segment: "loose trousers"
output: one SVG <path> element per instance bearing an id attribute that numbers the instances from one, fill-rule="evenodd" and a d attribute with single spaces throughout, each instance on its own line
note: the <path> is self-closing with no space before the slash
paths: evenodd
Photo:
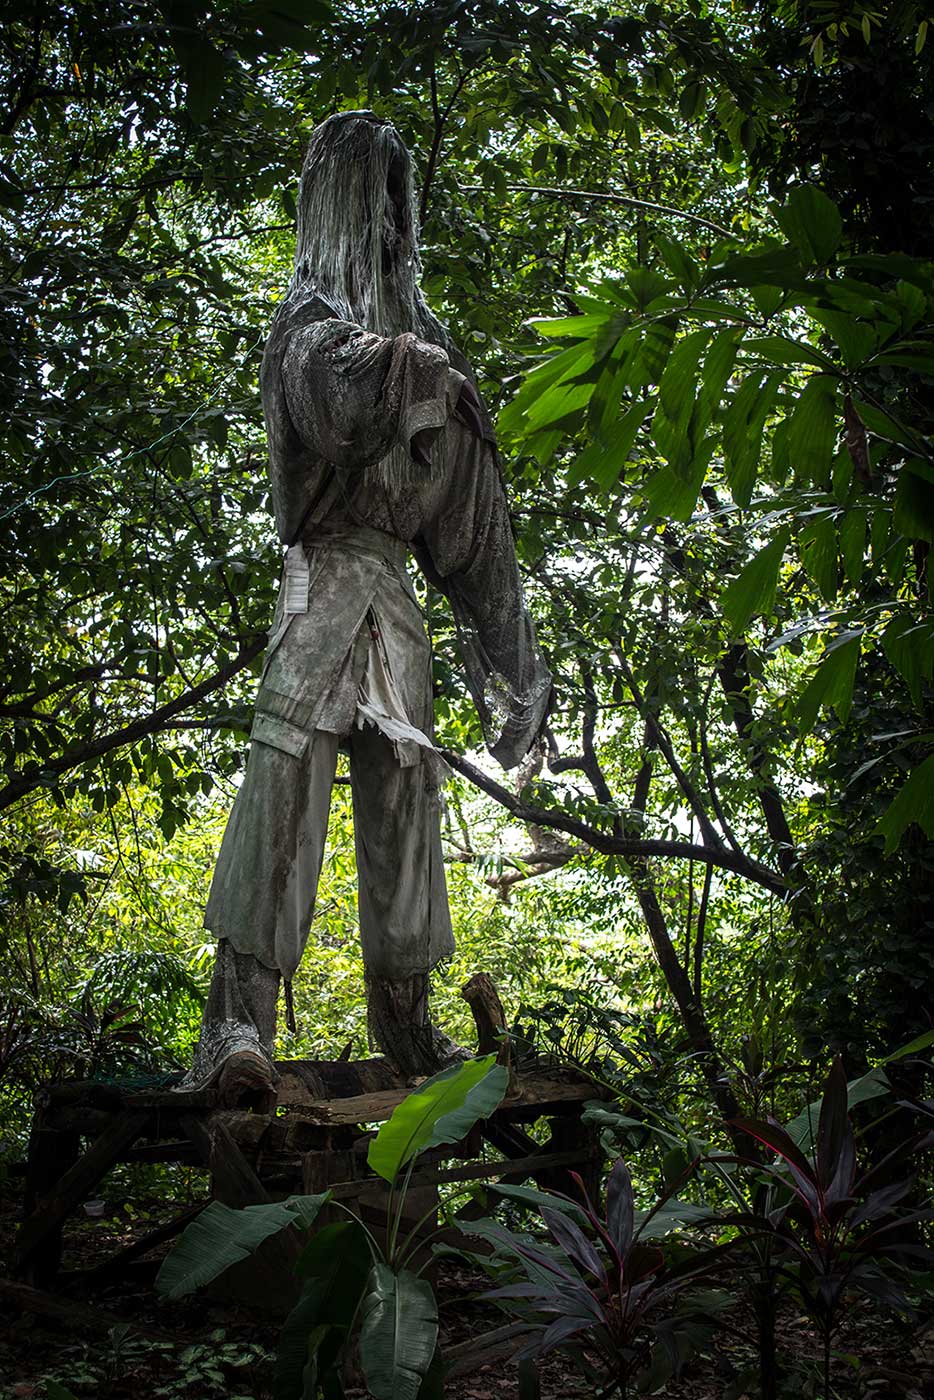
<path id="1" fill-rule="evenodd" d="M 371 724 L 353 730 L 344 742 L 349 746 L 358 887 L 360 933 L 365 970 L 371 976 L 397 980 L 426 971 L 453 948 L 440 837 L 439 795 L 430 765 L 420 762 L 401 767 L 391 742 Z M 225 880 L 236 880 L 239 930 L 225 929 L 224 936 L 238 953 L 248 953 L 291 979 L 308 938 L 325 848 L 330 800 L 341 739 L 335 734 L 316 729 L 304 753 L 298 758 L 254 739 L 243 784 L 225 831 L 224 845 L 231 848 L 217 864 Z M 269 893 L 261 884 L 263 873 L 280 872 L 281 887 L 275 890 L 276 920 L 269 920 Z M 205 921 L 210 926 L 210 901 Z"/>

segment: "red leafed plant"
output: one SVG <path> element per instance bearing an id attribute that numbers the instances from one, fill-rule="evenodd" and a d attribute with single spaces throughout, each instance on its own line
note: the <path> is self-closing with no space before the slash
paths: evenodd
<path id="1" fill-rule="evenodd" d="M 732 1126 L 750 1135 L 779 1158 L 779 1163 L 744 1162 L 751 1171 L 767 1174 L 783 1189 L 784 1200 L 764 1218 L 736 1217 L 734 1222 L 758 1231 L 770 1229 L 781 1248 L 782 1269 L 818 1328 L 822 1340 L 825 1395 L 829 1397 L 833 1337 L 841 1321 L 847 1293 L 855 1289 L 901 1311 L 911 1311 L 898 1277 L 910 1266 L 929 1261 L 933 1253 L 921 1242 L 917 1226 L 934 1217 L 934 1212 L 907 1203 L 915 1194 L 915 1179 L 911 1175 L 892 1181 L 893 1167 L 921 1143 L 902 1144 L 862 1175 L 858 1172 L 855 1135 L 848 1110 L 847 1083 L 841 1059 L 836 1058 L 823 1090 L 813 1154 L 809 1157 L 777 1120 L 735 1119 Z"/>
<path id="2" fill-rule="evenodd" d="M 673 1262 L 671 1249 L 664 1250 L 646 1240 L 663 1217 L 667 1229 L 680 1222 L 680 1210 L 692 1211 L 673 1200 L 674 1187 L 648 1212 L 636 1213 L 629 1171 L 620 1157 L 607 1181 L 605 1215 L 598 1214 L 576 1172 L 581 1202 L 560 1194 L 524 1191 L 525 1198 L 534 1198 L 551 1240 L 540 1242 L 487 1221 L 463 1227 L 470 1233 L 481 1233 L 499 1252 L 489 1271 L 501 1270 L 504 1258 L 521 1268 L 525 1280 L 501 1286 L 483 1296 L 499 1300 L 526 1323 L 530 1340 L 522 1355 L 533 1358 L 559 1347 L 589 1376 L 599 1397 L 626 1396 L 634 1383 L 641 1389 L 653 1390 L 676 1371 L 712 1329 L 711 1316 L 728 1300 L 724 1294 L 694 1291 L 716 1273 L 729 1247 L 685 1251 Z"/>

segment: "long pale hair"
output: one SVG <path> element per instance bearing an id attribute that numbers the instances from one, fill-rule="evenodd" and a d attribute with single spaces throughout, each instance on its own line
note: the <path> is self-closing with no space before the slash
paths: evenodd
<path id="1" fill-rule="evenodd" d="M 393 336 L 409 330 L 438 344 L 447 344 L 447 334 L 427 306 L 420 288 L 419 232 L 413 161 L 399 134 L 391 124 L 366 111 L 340 112 L 317 125 L 308 145 L 299 187 L 295 268 L 287 300 L 292 304 L 317 294 L 339 316 L 380 334 Z M 393 200 L 390 175 L 394 175 L 399 201 Z"/>

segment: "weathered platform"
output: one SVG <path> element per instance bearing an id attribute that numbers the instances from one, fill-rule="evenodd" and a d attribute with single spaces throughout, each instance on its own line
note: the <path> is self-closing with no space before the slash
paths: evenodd
<path id="1" fill-rule="evenodd" d="M 51 1084 L 39 1092 L 27 1163 L 25 1217 L 16 1242 L 13 1272 L 27 1283 L 48 1289 L 59 1271 L 64 1221 L 97 1189 L 113 1166 L 120 1162 L 179 1163 L 202 1168 L 211 1177 L 211 1195 L 229 1205 L 244 1206 L 299 1192 L 314 1193 L 330 1188 L 333 1199 L 350 1203 L 366 1218 L 377 1219 L 385 1183 L 368 1172 L 365 1154 L 374 1131 L 416 1084 L 402 1079 L 384 1059 L 357 1061 L 285 1061 L 277 1064 L 280 1077 L 274 1109 L 264 1113 L 223 1108 L 212 1090 L 144 1089 L 92 1081 Z M 513 1076 L 502 1106 L 460 1143 L 423 1155 L 410 1185 L 413 1191 L 435 1190 L 446 1183 L 521 1182 L 531 1178 L 540 1185 L 574 1190 L 569 1173 L 575 1169 L 595 1191 L 602 1161 L 596 1133 L 580 1121 L 583 1102 L 601 1096 L 599 1087 L 578 1072 L 533 1066 Z M 202 1207 L 201 1202 L 96 1266 L 87 1281 L 109 1281 L 182 1231 Z M 475 1006 L 481 1049 L 489 1048 L 489 1032 Z M 529 1135 L 530 1124 L 547 1123 L 547 1141 Z M 484 1214 L 488 1207 L 469 1201 L 461 1216 Z"/>

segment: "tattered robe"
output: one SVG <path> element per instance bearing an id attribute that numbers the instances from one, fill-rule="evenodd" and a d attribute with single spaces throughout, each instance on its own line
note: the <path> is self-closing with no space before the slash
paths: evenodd
<path id="1" fill-rule="evenodd" d="M 360 923 L 365 967 L 374 976 L 397 979 L 424 972 L 454 950 L 441 855 L 437 757 L 432 748 L 431 651 L 405 561 L 410 548 L 427 576 L 450 599 L 470 687 L 491 752 L 507 768 L 519 763 L 540 728 L 552 686 L 524 600 L 492 430 L 481 439 L 453 414 L 468 367 L 456 351 L 405 334 L 386 339 L 339 318 L 315 295 L 279 312 L 264 351 L 262 390 L 269 445 L 271 495 L 278 533 L 287 550 L 283 579 L 260 684 L 247 771 L 225 834 L 204 920 L 216 937 L 291 978 L 307 940 L 324 849 L 328 805 L 339 743 L 349 748 L 360 897 Z M 416 433 L 432 437 L 430 467 L 417 465 L 409 448 Z"/>

